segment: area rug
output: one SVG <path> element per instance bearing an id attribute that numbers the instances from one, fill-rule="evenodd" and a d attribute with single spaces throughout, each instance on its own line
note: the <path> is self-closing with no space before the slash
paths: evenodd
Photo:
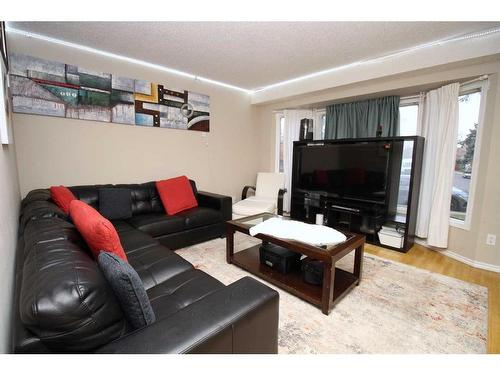
<path id="1" fill-rule="evenodd" d="M 272 285 L 280 293 L 279 353 L 311 354 L 316 353 L 487 353 L 487 288 L 371 255 L 365 254 L 362 282 L 338 303 L 327 317 L 316 307 Z M 250 273 L 225 262 L 225 239 L 217 239 L 180 250 L 176 252 L 202 270 L 218 279 L 227 285 Z M 259 241 L 251 237 L 236 233 L 235 240 L 235 251 L 249 247 Z M 340 268 L 352 271 L 353 257 L 346 257 L 340 264 Z"/>

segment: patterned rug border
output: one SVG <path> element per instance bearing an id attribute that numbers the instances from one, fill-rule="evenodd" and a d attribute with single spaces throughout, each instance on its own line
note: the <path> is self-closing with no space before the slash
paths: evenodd
<path id="1" fill-rule="evenodd" d="M 467 284 L 476 287 L 481 288 L 485 290 L 489 299 L 489 289 L 485 286 L 460 279 L 423 268 L 386 258 L 373 254 L 365 252 L 363 257 L 369 257 L 380 260 L 385 262 L 389 262 L 397 265 L 407 267 L 423 273 L 427 273 L 451 280 L 451 281 L 456 282 Z"/>

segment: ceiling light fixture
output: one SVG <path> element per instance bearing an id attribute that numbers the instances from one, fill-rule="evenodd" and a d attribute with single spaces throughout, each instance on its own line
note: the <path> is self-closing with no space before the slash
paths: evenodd
<path id="1" fill-rule="evenodd" d="M 387 59 L 414 52 L 418 50 L 459 41 L 478 38 L 486 36 L 500 32 L 500 28 L 495 28 L 493 29 L 485 30 L 478 32 L 468 34 L 450 38 L 426 43 L 405 49 L 392 53 L 369 59 L 358 61 L 344 65 L 330 68 L 324 70 L 301 76 L 287 80 L 282 81 L 254 90 L 254 92 L 261 92 L 273 88 L 290 84 L 296 82 L 305 80 L 319 76 L 350 68 L 357 66 L 377 63 Z"/>
<path id="2" fill-rule="evenodd" d="M 469 39 L 473 39 L 483 37 L 500 32 L 500 28 L 490 29 L 441 40 L 426 43 L 374 58 L 362 60 L 312 73 L 268 85 L 258 89 L 247 89 L 219 81 L 195 75 L 161 65 L 152 63 L 146 61 L 125 56 L 70 42 L 10 27 L 7 22 L 6 31 L 32 38 L 33 38 L 100 55 L 155 69 L 215 85 L 251 94 L 305 80 L 362 65 L 378 63 L 384 60 L 410 53 L 423 49 L 438 46 Z"/>
<path id="3" fill-rule="evenodd" d="M 130 63 L 143 66 L 154 69 L 164 71 L 169 73 L 219 86 L 243 92 L 249 94 L 253 93 L 253 90 L 250 90 L 226 83 L 219 81 L 199 76 L 161 65 L 152 63 L 142 60 L 121 55 L 74 43 L 43 35 L 22 30 L 10 27 L 7 22 L 6 28 L 6 32 L 22 35 L 29 38 L 33 38 L 75 49 L 96 54 L 107 57 L 121 60 Z"/>

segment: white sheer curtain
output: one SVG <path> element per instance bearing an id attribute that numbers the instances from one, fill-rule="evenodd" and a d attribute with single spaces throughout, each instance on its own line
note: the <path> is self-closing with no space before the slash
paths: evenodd
<path id="1" fill-rule="evenodd" d="M 312 118 L 312 110 L 284 110 L 283 113 L 285 119 L 284 132 L 284 163 L 285 185 L 287 192 L 284 197 L 283 207 L 284 211 L 288 212 L 290 211 L 291 191 L 291 184 L 293 161 L 293 142 L 299 140 L 300 126 L 300 120 L 304 118 Z"/>
<path id="2" fill-rule="evenodd" d="M 450 209 L 450 205 L 456 149 L 458 126 L 458 107 L 459 83 L 454 83 L 428 92 L 425 98 L 420 128 L 421 134 L 425 139 L 424 157 L 422 171 L 422 181 L 420 193 L 416 235 L 426 239 L 428 245 L 445 248 L 448 246 L 448 240 Z"/>

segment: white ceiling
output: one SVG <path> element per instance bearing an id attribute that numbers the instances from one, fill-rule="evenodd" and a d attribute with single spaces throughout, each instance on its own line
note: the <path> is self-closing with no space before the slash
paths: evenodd
<path id="1" fill-rule="evenodd" d="M 500 22 L 9 22 L 9 27 L 40 34 L 161 65 L 252 90 L 321 70 L 383 55 L 421 44 L 500 26 Z"/>

